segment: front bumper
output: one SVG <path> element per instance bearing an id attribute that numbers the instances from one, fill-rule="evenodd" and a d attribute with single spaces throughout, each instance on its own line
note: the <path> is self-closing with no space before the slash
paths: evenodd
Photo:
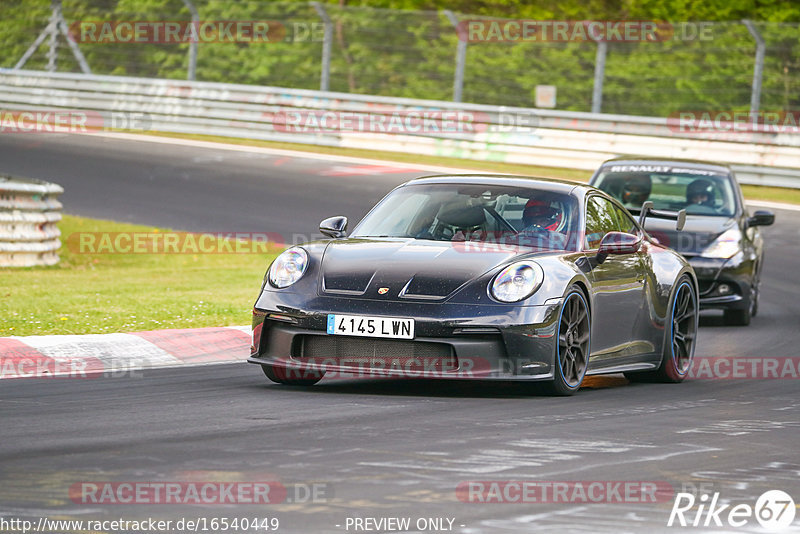
<path id="1" fill-rule="evenodd" d="M 699 303 L 701 309 L 748 309 L 753 275 L 753 262 L 742 260 L 741 253 L 737 255 L 729 259 L 720 259 L 696 257 L 687 258 L 696 273 L 700 292 Z"/>
<path id="2" fill-rule="evenodd" d="M 264 291 L 253 310 L 253 341 L 249 362 L 286 369 L 288 373 L 296 372 L 299 379 L 305 372 L 326 371 L 327 376 L 355 377 L 362 376 L 380 376 L 414 378 L 491 379 L 504 380 L 552 380 L 556 338 L 555 331 L 560 301 L 540 306 L 477 305 L 360 300 L 337 297 L 306 296 L 282 291 Z M 331 335 L 327 334 L 327 317 L 328 313 L 415 318 L 415 338 L 411 340 Z"/>

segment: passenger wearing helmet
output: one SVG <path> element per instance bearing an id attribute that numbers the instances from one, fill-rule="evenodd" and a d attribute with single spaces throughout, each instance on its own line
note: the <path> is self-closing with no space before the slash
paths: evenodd
<path id="1" fill-rule="evenodd" d="M 708 181 L 703 179 L 698 179 L 689 184 L 686 191 L 686 200 L 688 205 L 696 205 L 705 206 L 710 208 L 714 208 L 714 192 L 712 184 Z"/>
<path id="2" fill-rule="evenodd" d="M 642 205 L 649 197 L 652 189 L 651 181 L 648 175 L 636 174 L 629 177 L 622 187 L 621 201 L 627 207 L 640 209 Z"/>

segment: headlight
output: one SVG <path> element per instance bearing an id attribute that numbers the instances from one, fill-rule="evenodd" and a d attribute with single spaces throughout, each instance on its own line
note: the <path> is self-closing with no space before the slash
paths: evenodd
<path id="1" fill-rule="evenodd" d="M 725 259 L 729 258 L 736 254 L 740 249 L 741 233 L 738 228 L 733 228 L 726 231 L 722 234 L 701 253 L 701 257 Z"/>
<path id="2" fill-rule="evenodd" d="M 493 297 L 502 302 L 515 302 L 523 300 L 535 292 L 539 287 L 543 281 L 544 275 L 542 268 L 537 264 L 533 262 L 517 262 L 503 269 L 495 278 L 491 285 L 491 293 Z"/>
<path id="3" fill-rule="evenodd" d="M 274 262 L 269 269 L 268 276 L 269 280 L 272 285 L 277 288 L 285 288 L 297 282 L 303 276 L 308 264 L 308 256 L 304 249 L 297 247 L 293 247 L 283 252 Z"/>

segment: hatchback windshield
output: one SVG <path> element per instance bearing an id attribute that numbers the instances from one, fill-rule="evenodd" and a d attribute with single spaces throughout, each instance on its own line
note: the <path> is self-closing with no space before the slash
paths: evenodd
<path id="1" fill-rule="evenodd" d="M 577 214 L 577 201 L 569 195 L 524 188 L 506 186 L 462 184 L 423 184 L 400 187 L 388 195 L 356 228 L 353 237 L 385 237 L 408 238 L 441 241 L 489 241 L 559 250 L 574 249 Z"/>
<path id="2" fill-rule="evenodd" d="M 618 199 L 627 208 L 632 211 L 639 211 L 643 202 L 652 201 L 655 209 L 660 209 L 676 211 L 684 208 L 689 215 L 733 216 L 736 208 L 730 176 L 705 170 L 661 165 L 613 165 L 604 168 L 593 185 Z"/>

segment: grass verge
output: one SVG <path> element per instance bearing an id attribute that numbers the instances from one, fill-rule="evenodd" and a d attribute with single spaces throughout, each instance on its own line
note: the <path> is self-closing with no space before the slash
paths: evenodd
<path id="1" fill-rule="evenodd" d="M 0 269 L 0 297 L 3 303 L 3 320 L 0 324 L 0 336 L 126 332 L 154 329 L 246 325 L 250 322 L 252 305 L 257 295 L 266 268 L 275 253 L 157 254 L 82 254 L 69 235 L 81 232 L 169 232 L 165 229 L 64 215 L 59 226 L 62 232 L 61 263 L 48 267 Z"/>
<path id="2" fill-rule="evenodd" d="M 357 149 L 255 140 L 196 134 L 176 134 L 153 131 L 150 135 L 226 143 L 235 145 L 256 146 L 313 153 L 365 158 L 402 163 L 430 165 L 458 168 L 468 168 L 490 172 L 551 177 L 587 182 L 593 172 L 558 168 L 473 160 L 441 156 L 432 156 L 362 149 Z M 796 189 L 748 185 L 742 185 L 743 195 L 748 199 L 800 204 L 800 189 Z"/>

